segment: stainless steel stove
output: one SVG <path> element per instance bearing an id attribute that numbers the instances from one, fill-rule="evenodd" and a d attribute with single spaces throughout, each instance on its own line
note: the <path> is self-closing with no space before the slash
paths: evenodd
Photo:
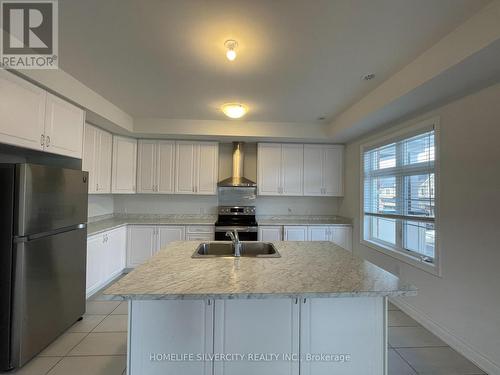
<path id="1" fill-rule="evenodd" d="M 244 147 L 242 142 L 233 142 L 233 167 L 231 177 L 223 180 L 218 183 L 218 198 L 219 202 L 218 219 L 215 225 L 215 240 L 226 241 L 230 239 L 226 236 L 226 232 L 232 230 L 237 230 L 239 235 L 239 239 L 243 241 L 257 241 L 258 237 L 258 225 L 256 221 L 256 210 L 255 206 L 256 194 L 256 183 L 243 176 Z"/>
<path id="2" fill-rule="evenodd" d="M 257 241 L 258 237 L 258 223 L 256 222 L 255 211 L 256 213 L 255 206 L 219 206 L 218 213 L 218 219 L 215 225 L 215 241 L 229 240 L 226 236 L 226 231 L 237 230 L 241 241 Z"/>

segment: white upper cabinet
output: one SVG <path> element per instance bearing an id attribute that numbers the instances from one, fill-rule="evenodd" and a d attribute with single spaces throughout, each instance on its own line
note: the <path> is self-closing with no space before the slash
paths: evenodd
<path id="1" fill-rule="evenodd" d="M 84 134 L 83 152 L 82 163 L 82 170 L 89 172 L 88 179 L 88 194 L 97 193 L 97 180 L 98 180 L 96 168 L 97 164 L 97 148 L 98 150 L 97 133 L 98 129 L 91 125 L 85 123 Z"/>
<path id="2" fill-rule="evenodd" d="M 304 146 L 304 196 L 343 196 L 343 146 L 339 145 L 305 145 Z"/>
<path id="3" fill-rule="evenodd" d="M 282 159 L 281 163 L 282 167 L 282 181 L 281 186 L 283 195 L 292 196 L 299 196 L 303 195 L 303 144 L 282 144 Z"/>
<path id="4" fill-rule="evenodd" d="M 174 193 L 175 188 L 174 184 L 175 180 L 175 141 L 158 141 L 157 146 L 157 162 L 156 171 L 157 175 L 156 180 L 156 188 L 157 192 L 162 193 Z"/>
<path id="5" fill-rule="evenodd" d="M 138 193 L 174 193 L 174 178 L 175 142 L 171 141 L 143 140 L 138 140 L 138 160 L 137 183 L 137 189 Z"/>
<path id="6" fill-rule="evenodd" d="M 88 124 L 85 124 L 83 152 L 82 165 L 82 169 L 89 172 L 89 193 L 93 194 L 97 193 L 102 194 L 111 192 L 111 175 L 112 153 L 112 134 Z"/>
<path id="7" fill-rule="evenodd" d="M 0 142 L 17 146 L 59 154 L 76 158 L 82 158 L 83 140 L 84 111 L 70 103 L 4 70 L 0 70 Z"/>
<path id="8" fill-rule="evenodd" d="M 135 193 L 136 177 L 137 140 L 131 138 L 116 136 L 113 137 L 112 184 L 112 193 Z"/>
<path id="9" fill-rule="evenodd" d="M 276 195 L 299 196 L 303 195 L 303 144 L 298 144 L 259 143 L 258 148 L 258 195 Z"/>
<path id="10" fill-rule="evenodd" d="M 156 192 L 156 174 L 157 166 L 156 168 L 157 160 L 157 141 L 151 140 L 138 140 L 138 156 L 137 179 L 137 193 L 152 193 Z"/>
<path id="11" fill-rule="evenodd" d="M 323 182 L 325 195 L 330 196 L 343 196 L 343 161 L 344 147 L 339 145 L 328 145 L 324 147 L 324 170 L 323 174 L 324 178 Z"/>
<path id="12" fill-rule="evenodd" d="M 215 195 L 217 191 L 218 169 L 218 143 L 210 142 L 198 142 L 197 149 L 197 158 L 195 179 L 196 183 L 195 190 L 195 194 L 206 195 Z"/>
<path id="13" fill-rule="evenodd" d="M 98 164 L 97 173 L 97 193 L 111 193 L 111 184 L 112 162 L 112 158 L 113 138 L 111 133 L 98 129 L 97 137 L 98 139 L 98 143 L 97 156 L 96 160 Z"/>
<path id="14" fill-rule="evenodd" d="M 45 119 L 45 150 L 49 152 L 69 156 L 82 159 L 84 116 L 83 110 L 64 100 L 47 92 Z"/>
<path id="15" fill-rule="evenodd" d="M 259 195 L 281 195 L 281 144 L 266 143 L 262 144 L 258 143 L 258 154 L 257 156 L 258 160 L 257 175 L 258 183 L 257 183 Z"/>
<path id="16" fill-rule="evenodd" d="M 323 146 L 319 145 L 304 145 L 304 195 L 311 196 L 319 196 L 323 195 L 323 173 L 324 153 Z"/>
<path id="17" fill-rule="evenodd" d="M 175 193 L 180 194 L 194 194 L 195 190 L 195 182 L 196 142 L 188 142 L 180 141 L 176 143 L 176 166 Z"/>
<path id="18" fill-rule="evenodd" d="M 0 142 L 13 145 L 39 150 L 43 150 L 44 142 L 45 107 L 46 103 L 46 93 L 43 89 L 39 88 L 7 71 L 0 69 Z"/>
<path id="19" fill-rule="evenodd" d="M 218 144 L 215 142 L 200 142 L 176 141 L 175 164 L 175 193 L 180 194 L 191 194 L 216 195 L 218 172 Z"/>

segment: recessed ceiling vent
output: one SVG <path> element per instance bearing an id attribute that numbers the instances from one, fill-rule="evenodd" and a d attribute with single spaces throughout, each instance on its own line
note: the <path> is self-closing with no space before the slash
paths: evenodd
<path id="1" fill-rule="evenodd" d="M 232 168 L 232 176 L 219 182 L 218 185 L 220 187 L 256 187 L 256 183 L 244 177 L 243 174 L 244 150 L 243 148 L 244 142 L 233 142 L 233 152 L 232 157 L 233 161 Z"/>

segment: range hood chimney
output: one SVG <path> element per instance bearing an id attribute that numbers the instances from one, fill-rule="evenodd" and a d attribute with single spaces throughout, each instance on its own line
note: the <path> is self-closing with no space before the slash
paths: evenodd
<path id="1" fill-rule="evenodd" d="M 233 142 L 233 152 L 232 157 L 233 161 L 232 168 L 232 176 L 219 182 L 218 185 L 220 187 L 256 187 L 256 183 L 244 177 L 243 174 L 244 150 L 243 148 L 244 142 Z"/>

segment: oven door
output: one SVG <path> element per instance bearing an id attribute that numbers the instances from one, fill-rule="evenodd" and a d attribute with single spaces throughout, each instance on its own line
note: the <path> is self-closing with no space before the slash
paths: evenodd
<path id="1" fill-rule="evenodd" d="M 254 226 L 247 227 L 241 226 L 215 226 L 215 241 L 229 241 L 230 239 L 226 236 L 226 232 L 229 231 L 237 230 L 240 241 L 257 241 L 258 237 L 258 227 Z"/>

